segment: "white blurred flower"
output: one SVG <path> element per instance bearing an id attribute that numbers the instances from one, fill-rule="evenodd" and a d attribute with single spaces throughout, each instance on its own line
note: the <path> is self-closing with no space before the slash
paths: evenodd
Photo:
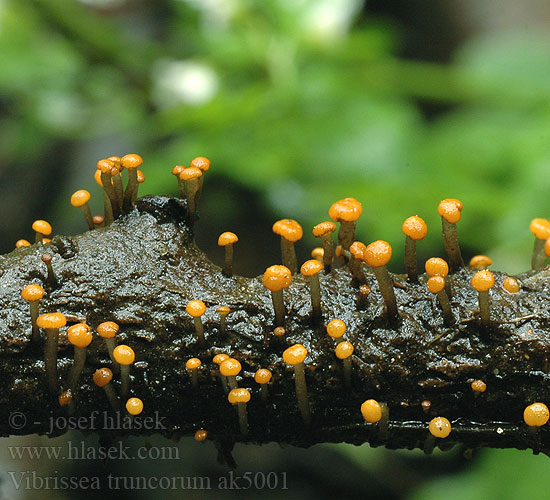
<path id="1" fill-rule="evenodd" d="M 355 16 L 364 4 L 363 0 L 318 0 L 311 2 L 305 13 L 303 23 L 304 32 L 311 38 L 321 42 L 329 42 L 342 37 L 347 33 Z"/>
<path id="2" fill-rule="evenodd" d="M 153 98 L 160 107 L 170 107 L 176 105 L 183 104 L 198 106 L 208 103 L 216 95 L 219 85 L 219 80 L 215 71 L 211 66 L 191 60 L 160 60 L 154 65 L 152 78 L 154 83 Z"/>

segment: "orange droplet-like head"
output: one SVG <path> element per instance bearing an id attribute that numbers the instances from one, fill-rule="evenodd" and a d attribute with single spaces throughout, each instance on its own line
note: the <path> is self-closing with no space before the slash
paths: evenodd
<path id="1" fill-rule="evenodd" d="M 294 242 L 300 240 L 303 236 L 303 231 L 301 225 L 296 221 L 292 219 L 283 219 L 274 223 L 272 229 L 274 233 L 289 241 Z"/>
<path id="2" fill-rule="evenodd" d="M 329 221 L 325 221 L 318 224 L 313 228 L 312 233 L 314 237 L 320 237 L 333 232 L 337 229 L 336 223 L 335 225 L 334 222 Z"/>
<path id="3" fill-rule="evenodd" d="M 334 338 L 341 338 L 344 334 L 346 330 L 346 323 L 339 319 L 332 319 L 327 325 L 327 331 L 328 335 Z"/>
<path id="4" fill-rule="evenodd" d="M 123 156 L 120 160 L 121 164 L 124 168 L 129 169 L 137 168 L 143 164 L 143 160 L 141 156 L 137 154 L 128 154 Z"/>
<path id="5" fill-rule="evenodd" d="M 477 379 L 479 380 L 475 380 L 471 383 L 471 387 L 474 392 L 482 393 L 486 391 L 487 387 L 486 383 L 484 381 Z"/>
<path id="6" fill-rule="evenodd" d="M 536 402 L 525 408 L 524 413 L 524 420 L 527 425 L 531 427 L 539 427 L 544 425 L 548 422 L 550 415 L 548 407 L 544 403 Z"/>
<path id="7" fill-rule="evenodd" d="M 189 370 L 193 370 L 199 368 L 201 365 L 202 364 L 200 359 L 196 358 L 191 358 L 186 361 L 186 368 Z"/>
<path id="8" fill-rule="evenodd" d="M 476 269 L 483 269 L 487 268 L 493 264 L 491 263 L 493 263 L 491 258 L 485 255 L 477 255 L 473 257 L 472 257 L 469 263 L 469 267 Z"/>
<path id="9" fill-rule="evenodd" d="M 179 175 L 179 179 L 184 181 L 188 181 L 194 179 L 200 178 L 203 174 L 202 170 L 198 168 L 194 167 L 187 167 L 189 168 L 184 168 Z"/>
<path id="10" fill-rule="evenodd" d="M 51 234 L 52 232 L 52 227 L 47 221 L 43 220 L 35 220 L 32 225 L 32 229 L 36 232 L 42 235 L 47 236 Z"/>
<path id="11" fill-rule="evenodd" d="M 104 223 L 105 217 L 102 215 L 94 215 L 92 218 L 94 225 L 98 226 Z"/>
<path id="12" fill-rule="evenodd" d="M 439 438 L 446 438 L 450 434 L 451 430 L 451 423 L 447 418 L 443 417 L 436 417 L 431 420 L 429 424 L 429 431 L 434 437 Z"/>
<path id="13" fill-rule="evenodd" d="M 283 360 L 287 363 L 293 366 L 298 364 L 303 363 L 308 353 L 307 349 L 302 345 L 300 344 L 296 344 L 286 349 L 283 353 Z"/>
<path id="14" fill-rule="evenodd" d="M 302 275 L 307 276 L 312 276 L 318 274 L 323 268 L 323 264 L 317 260 L 308 260 L 302 265 L 300 270 Z"/>
<path id="15" fill-rule="evenodd" d="M 238 242 L 238 238 L 236 234 L 232 232 L 224 232 L 219 236 L 218 241 L 218 245 L 221 246 L 231 245 L 237 242 Z"/>
<path id="16" fill-rule="evenodd" d="M 119 331 L 119 325 L 112 321 L 102 322 L 97 328 L 97 331 L 100 337 L 105 338 L 114 338 Z"/>
<path id="17" fill-rule="evenodd" d="M 322 261 L 324 257 L 324 249 L 321 247 L 315 247 L 311 252 L 311 257 L 316 260 Z"/>
<path id="18" fill-rule="evenodd" d="M 290 269 L 285 266 L 281 265 L 274 265 L 267 268 L 263 276 L 263 282 L 265 287 L 272 292 L 277 292 L 283 289 L 288 287 L 291 283 L 292 277 Z"/>
<path id="19" fill-rule="evenodd" d="M 417 216 L 411 216 L 404 221 L 402 225 L 402 232 L 408 237 L 416 241 L 424 239 L 426 237 L 428 228 L 424 220 Z"/>
<path id="20" fill-rule="evenodd" d="M 143 410 L 144 406 L 142 400 L 136 397 L 133 397 L 128 399 L 125 406 L 128 413 L 132 415 L 139 415 Z"/>
<path id="21" fill-rule="evenodd" d="M 229 357 L 227 354 L 223 353 L 218 353 L 220 354 L 216 354 L 213 358 L 213 362 L 216 364 L 221 365 L 222 362 L 230 358 Z"/>
<path id="22" fill-rule="evenodd" d="M 96 370 L 93 375 L 93 380 L 95 384 L 99 387 L 103 387 L 110 383 L 113 377 L 113 372 L 108 368 L 104 367 Z"/>
<path id="23" fill-rule="evenodd" d="M 475 289 L 479 292 L 485 292 L 489 290 L 494 286 L 495 280 L 493 273 L 487 270 L 482 270 L 477 272 L 476 272 L 472 278 L 471 283 L 474 289 Z"/>
<path id="24" fill-rule="evenodd" d="M 228 395 L 228 400 L 231 404 L 244 403 L 248 403 L 251 397 L 250 393 L 247 389 L 243 388 L 235 388 L 230 391 Z"/>
<path id="25" fill-rule="evenodd" d="M 21 239 L 16 242 L 16 248 L 19 248 L 31 246 L 31 243 L 28 241 L 24 239 Z"/>
<path id="26" fill-rule="evenodd" d="M 382 408 L 380 404 L 376 400 L 372 399 L 369 399 L 362 403 L 361 407 L 361 411 L 362 415 L 366 422 L 371 423 L 375 423 L 379 421 L 382 417 Z"/>
<path id="27" fill-rule="evenodd" d="M 438 257 L 432 257 L 426 261 L 425 266 L 426 273 L 430 276 L 442 276 L 444 277 L 448 275 L 449 269 L 447 262 L 443 259 Z"/>
<path id="28" fill-rule="evenodd" d="M 362 242 L 356 241 L 351 244 L 351 245 L 349 249 L 350 252 L 355 259 L 364 261 L 365 259 L 365 253 L 367 249 L 366 244 L 365 246 Z"/>
<path id="29" fill-rule="evenodd" d="M 208 432 L 207 431 L 203 429 L 200 429 L 196 431 L 194 437 L 195 441 L 200 442 L 202 442 L 206 440 L 208 435 Z"/>
<path id="30" fill-rule="evenodd" d="M 72 401 L 72 391 L 69 389 L 60 394 L 58 397 L 58 402 L 61 407 L 64 407 L 69 405 Z"/>
<path id="31" fill-rule="evenodd" d="M 135 358 L 135 354 L 132 348 L 126 345 L 122 344 L 116 347 L 113 351 L 113 356 L 116 362 L 122 365 L 130 365 L 134 362 Z"/>
<path id="32" fill-rule="evenodd" d="M 44 329 L 59 329 L 66 325 L 66 318 L 62 313 L 56 312 L 54 313 L 47 313 L 42 315 L 37 318 L 37 327 Z"/>
<path id="33" fill-rule="evenodd" d="M 190 163 L 190 167 L 194 167 L 198 168 L 202 171 L 205 172 L 209 170 L 211 163 L 207 158 L 199 156 L 199 157 L 194 158 Z"/>
<path id="34" fill-rule="evenodd" d="M 24 300 L 28 302 L 34 302 L 42 299 L 45 293 L 41 285 L 36 284 L 32 284 L 27 286 L 21 291 L 21 295 Z"/>
<path id="35" fill-rule="evenodd" d="M 205 312 L 206 311 L 206 307 L 204 303 L 200 300 L 192 300 L 187 304 L 186 308 L 186 312 L 193 317 L 198 317 L 202 316 Z"/>
<path id="36" fill-rule="evenodd" d="M 436 294 L 443 290 L 445 287 L 445 278 L 442 276 L 433 276 L 428 279 L 427 286 L 428 289 L 431 293 Z"/>
<path id="37" fill-rule="evenodd" d="M 227 316 L 231 311 L 231 310 L 229 307 L 225 306 L 219 306 L 216 310 L 219 314 L 223 316 Z"/>
<path id="38" fill-rule="evenodd" d="M 336 222 L 352 222 L 357 220 L 362 215 L 362 204 L 354 198 L 349 197 L 335 202 L 330 208 L 328 214 L 331 219 Z"/>
<path id="39" fill-rule="evenodd" d="M 140 184 L 144 182 L 145 182 L 146 178 L 144 174 L 141 170 L 138 170 L 137 173 L 137 182 Z"/>
<path id="40" fill-rule="evenodd" d="M 503 288 L 508 292 L 514 294 L 520 291 L 520 286 L 518 282 L 515 278 L 511 277 L 508 277 L 503 280 Z"/>
<path id="41" fill-rule="evenodd" d="M 83 348 L 87 347 L 91 342 L 93 338 L 93 335 L 90 328 L 87 324 L 83 323 L 79 323 L 72 326 L 68 329 L 67 334 L 69 342 L 76 347 Z"/>
<path id="42" fill-rule="evenodd" d="M 384 266 L 388 263 L 391 258 L 392 254 L 392 248 L 387 242 L 382 240 L 378 240 L 368 245 L 364 253 L 365 261 L 369 266 L 374 267 L 380 267 Z"/>
<path id="43" fill-rule="evenodd" d="M 225 360 L 220 364 L 220 373 L 224 376 L 236 376 L 240 373 L 241 369 L 241 365 L 239 361 L 233 358 L 229 358 Z"/>
<path id="44" fill-rule="evenodd" d="M 70 201 L 72 206 L 76 207 L 80 207 L 84 205 L 89 201 L 91 197 L 90 193 L 86 190 L 82 190 L 75 191 L 72 195 Z"/>
<path id="45" fill-rule="evenodd" d="M 550 221 L 546 219 L 542 218 L 534 218 L 530 223 L 530 231 L 534 234 L 537 239 L 546 240 L 550 239 Z"/>
<path id="46" fill-rule="evenodd" d="M 266 369 L 260 369 L 256 371 L 254 378 L 255 382 L 259 384 L 266 384 L 270 382 L 272 378 L 272 373 L 270 370 Z"/>
<path id="47" fill-rule="evenodd" d="M 106 173 L 110 174 L 113 168 L 116 168 L 115 164 L 110 160 L 108 159 L 102 159 L 97 162 L 96 167 L 97 165 L 97 170 L 101 173 L 108 174 Z"/>
<path id="48" fill-rule="evenodd" d="M 282 337 L 286 334 L 286 330 L 284 327 L 280 326 L 279 326 L 275 328 L 273 332 L 274 336 L 278 337 Z"/>
<path id="49" fill-rule="evenodd" d="M 338 344 L 335 350 L 335 353 L 338 358 L 342 360 L 347 358 L 351 356 L 352 355 L 354 351 L 354 347 L 353 346 L 350 342 L 344 341 Z"/>
<path id="50" fill-rule="evenodd" d="M 172 174 L 173 175 L 179 178 L 179 176 L 185 167 L 181 165 L 177 165 L 175 166 L 174 166 L 171 172 Z"/>
<path id="51" fill-rule="evenodd" d="M 438 210 L 439 215 L 445 219 L 448 222 L 453 224 L 459 221 L 461 217 L 461 212 L 463 208 L 463 203 L 456 199 L 444 199 L 439 203 Z"/>

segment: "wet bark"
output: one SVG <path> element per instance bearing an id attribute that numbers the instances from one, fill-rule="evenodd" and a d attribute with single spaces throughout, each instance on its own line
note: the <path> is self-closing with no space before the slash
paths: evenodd
<path id="1" fill-rule="evenodd" d="M 92 383 L 94 369 L 112 365 L 103 341 L 96 337 L 88 349 L 86 364 L 74 395 L 76 427 L 98 433 L 106 438 L 132 433 L 160 433 L 170 437 L 189 434 L 202 427 L 226 450 L 236 441 L 263 443 L 272 441 L 306 447 L 321 442 L 369 443 L 394 448 L 423 448 L 429 420 L 440 415 L 452 421 L 452 435 L 436 444 L 446 448 L 461 442 L 465 447 L 527 448 L 546 453 L 550 452 L 550 433 L 545 427 L 532 431 L 523 422 L 523 408 L 534 401 L 550 402 L 548 363 L 549 346 L 548 269 L 518 275 L 521 291 L 513 296 L 502 289 L 503 274 L 495 273 L 497 283 L 491 291 L 491 322 L 484 328 L 478 315 L 477 292 L 470 287 L 471 271 L 463 269 L 453 276 L 452 308 L 457 323 L 446 327 L 438 300 L 426 289 L 425 275 L 417 285 L 406 282 L 406 276 L 393 275 L 400 318 L 394 328 L 387 322 L 383 301 L 373 274 L 365 274 L 372 291 L 364 301 L 346 268 L 320 276 L 324 323 L 338 317 L 347 323 L 346 339 L 355 345 L 350 389 L 345 387 L 342 362 L 335 357 L 333 339 L 312 319 L 308 280 L 296 275 L 284 295 L 287 309 L 285 338 L 273 337 L 274 315 L 269 292 L 263 286 L 261 278 L 226 277 L 194 244 L 184 200 L 148 196 L 137 201 L 135 209 L 108 227 L 72 237 L 55 237 L 51 243 L 18 249 L 0 259 L 0 434 L 64 433 L 67 413 L 48 392 L 43 359 L 44 342 L 33 343 L 28 305 L 20 296 L 21 289 L 29 283 L 42 283 L 47 293 L 40 305 L 40 313 L 59 311 L 67 316 L 69 324 L 85 321 L 94 328 L 103 321 L 116 321 L 122 327 L 116 341 L 130 345 L 136 351 L 136 362 L 131 368 L 130 393 L 144 400 L 144 412 L 128 430 L 106 418 L 114 417 L 104 391 Z M 253 397 L 247 406 L 249 433 L 241 435 L 236 413 L 227 400 L 211 357 L 223 351 L 238 359 L 244 367 L 237 382 L 251 391 Z M 293 369 L 282 361 L 282 350 L 295 343 L 303 343 L 309 352 L 304 365 L 313 420 L 310 427 L 303 425 L 296 400 Z M 365 423 L 360 412 L 360 404 L 370 397 L 389 405 L 389 426 L 387 434 Z M 208 308 L 203 318 L 207 347 L 199 349 L 192 320 L 184 308 L 191 299 L 202 299 Z M 65 387 L 74 354 L 62 329 L 58 359 L 61 387 Z M 273 371 L 267 403 L 260 396 L 260 388 L 252 376 L 259 367 Z M 58 286 L 48 288 L 41 254 L 51 252 Z M 184 363 L 189 357 L 200 357 L 199 390 L 194 389 Z M 220 332 L 218 305 L 230 306 L 226 334 Z M 487 391 L 476 397 L 469 384 L 477 378 L 487 383 Z M 428 413 L 421 408 L 424 399 L 432 402 Z M 151 418 L 142 430 L 135 427 L 145 418 Z M 120 380 L 115 375 L 114 386 L 119 390 Z"/>

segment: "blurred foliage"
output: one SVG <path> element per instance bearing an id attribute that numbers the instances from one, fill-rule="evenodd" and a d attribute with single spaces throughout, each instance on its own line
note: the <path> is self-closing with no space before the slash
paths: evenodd
<path id="1" fill-rule="evenodd" d="M 100 194 L 91 177 L 97 158 L 136 150 L 146 159 L 144 193 L 178 193 L 170 169 L 202 154 L 212 159 L 202 213 L 209 223 L 202 226 L 199 243 L 216 256 L 216 234 L 230 228 L 240 234 L 241 273 L 254 274 L 270 263 L 277 250 L 277 239 L 270 234 L 270 222 L 279 217 L 295 217 L 306 228 L 302 257 L 316 244 L 308 229 L 327 217 L 327 208 L 334 200 L 351 195 L 365 203 L 358 233 L 363 240 L 386 239 L 394 245 L 393 270 L 401 270 L 402 244 L 401 221 L 415 213 L 425 218 L 431 231 L 420 247 L 421 258 L 443 253 L 436 207 L 440 198 L 461 198 L 465 206 L 459 230 L 465 256 L 488 251 L 498 268 L 513 273 L 527 269 L 532 241 L 527 227 L 530 219 L 550 212 L 546 191 L 550 183 L 550 36 L 533 31 L 499 32 L 469 40 L 457 49 L 450 65 L 399 58 L 400 36 L 391 21 L 372 16 L 361 0 L 159 0 L 154 2 L 114 0 L 0 0 L 0 210 L 3 251 L 10 251 L 16 238 L 30 237 L 29 222 L 38 217 L 52 218 L 59 233 L 83 230 L 80 214 L 67 206 L 70 193 L 81 186 Z M 416 498 L 449 497 L 452 483 L 454 498 L 501 498 L 513 498 L 507 486 L 521 465 L 534 478 L 540 462 L 523 453 L 495 452 L 484 454 L 476 469 L 448 481 L 444 478 L 423 490 Z M 251 212 L 262 222 L 263 229 L 246 218 Z M 341 446 L 342 454 L 353 448 Z"/>

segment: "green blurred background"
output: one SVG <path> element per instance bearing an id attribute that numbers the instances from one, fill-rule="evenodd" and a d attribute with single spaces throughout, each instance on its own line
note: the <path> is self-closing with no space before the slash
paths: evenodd
<path id="1" fill-rule="evenodd" d="M 306 232 L 298 253 L 303 261 L 316 244 L 309 231 L 314 224 L 326 219 L 329 205 L 339 198 L 352 195 L 364 203 L 358 231 L 361 240 L 387 239 L 394 246 L 393 271 L 402 271 L 402 220 L 416 213 L 427 221 L 430 233 L 419 249 L 421 259 L 443 254 L 437 208 L 440 199 L 455 196 L 465 203 L 459 234 L 465 257 L 488 252 L 497 269 L 516 274 L 529 268 L 532 239 L 527 226 L 532 218 L 550 215 L 550 4 L 545 0 L 450 0 L 153 0 L 0 0 L 0 251 L 9 252 L 19 238 L 33 239 L 30 225 L 36 217 L 52 221 L 56 233 L 69 234 L 85 230 L 79 211 L 69 206 L 68 197 L 80 187 L 92 191 L 94 212 L 101 210 L 101 194 L 92 177 L 98 158 L 135 151 L 143 156 L 146 181 L 139 192 L 177 194 L 177 184 L 170 171 L 175 164 L 186 164 L 198 154 L 211 159 L 196 240 L 218 264 L 223 256 L 215 241 L 223 230 L 239 234 L 235 271 L 253 277 L 278 259 L 278 241 L 271 232 L 272 221 L 286 216 L 299 220 Z M 238 446 L 235 455 L 242 470 L 288 471 L 289 491 L 269 492 L 269 498 L 355 498 L 436 499 L 518 498 L 548 492 L 548 459 L 517 451 L 481 451 L 466 461 L 459 450 L 426 458 L 419 454 L 330 445 L 304 450 Z M 225 474 L 226 470 L 216 465 L 214 447 L 183 440 L 180 463 L 133 462 L 131 470 L 161 474 Z M 5 472 L 38 465 L 11 461 L 6 450 L 1 451 L 5 498 L 51 498 L 51 492 L 15 492 Z M 42 467 L 84 475 L 91 465 L 50 461 Z M 118 492 L 117 498 L 155 498 L 155 492 Z M 185 492 L 190 497 L 221 496 L 216 492 Z M 56 492 L 56 498 L 79 498 L 79 492 Z M 8 443 L 45 442 L 32 437 L 13 439 Z M 226 492 L 226 497 L 242 496 L 244 492 Z M 106 464 L 124 471 L 123 463 Z"/>

